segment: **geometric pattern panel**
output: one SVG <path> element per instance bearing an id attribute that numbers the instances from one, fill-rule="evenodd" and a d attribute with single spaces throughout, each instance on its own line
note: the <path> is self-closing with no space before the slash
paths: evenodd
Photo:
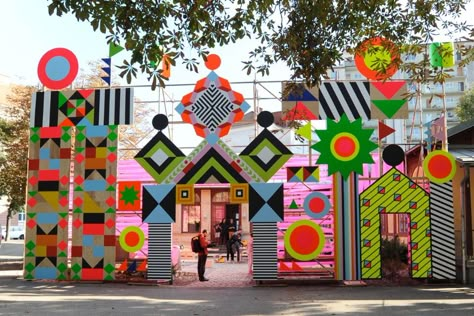
<path id="1" fill-rule="evenodd" d="M 171 223 L 150 223 L 148 226 L 148 266 L 147 279 L 152 280 L 171 280 L 172 275 L 171 274 L 172 267 L 171 256 Z"/>
<path id="2" fill-rule="evenodd" d="M 26 220 L 24 274 L 24 279 L 52 279 L 65 280 L 67 267 L 68 220 L 69 200 L 69 190 L 71 147 L 71 127 L 36 127 L 30 129 L 29 155 L 28 164 L 26 210 L 27 216 Z"/>
<path id="3" fill-rule="evenodd" d="M 133 123 L 133 88 L 117 88 L 113 89 L 54 91 L 47 91 L 34 93 L 32 99 L 32 107 L 30 117 L 30 127 L 78 126 L 103 125 L 128 125 Z"/>
<path id="4" fill-rule="evenodd" d="M 360 271 L 360 230 L 359 226 L 360 218 L 360 214 L 358 204 L 358 175 L 352 172 L 346 180 L 339 174 L 333 175 L 333 195 L 334 226 L 335 262 L 335 276 L 336 280 L 352 280 L 350 281 L 360 280 L 361 276 Z"/>
<path id="5" fill-rule="evenodd" d="M 115 235 L 117 190 L 117 159 L 118 129 L 116 125 L 109 126 L 78 126 L 77 130 L 74 163 L 73 185 L 74 189 L 73 204 L 71 262 L 72 280 L 113 280 L 115 268 L 115 245 L 116 239 Z"/>
<path id="6" fill-rule="evenodd" d="M 264 128 L 257 136 L 240 154 L 240 158 L 244 161 L 262 178 L 264 182 L 268 181 L 291 157 L 293 155 L 284 144 L 269 131 Z"/>
<path id="7" fill-rule="evenodd" d="M 433 278 L 438 279 L 447 279 L 451 280 L 456 279 L 455 237 L 454 232 L 454 220 L 453 197 L 453 192 L 452 181 L 441 184 L 430 182 L 430 201 L 431 219 L 432 253 Z"/>
<path id="8" fill-rule="evenodd" d="M 176 111 L 180 114 L 184 122 L 192 124 L 197 135 L 204 138 L 211 144 L 215 144 L 218 139 L 228 134 L 232 124 L 239 121 L 243 118 L 244 114 L 250 107 L 241 94 L 232 90 L 229 83 L 226 79 L 220 77 L 212 70 L 207 77 L 197 81 L 193 92 L 183 96 L 180 104 L 176 107 Z"/>
<path id="9" fill-rule="evenodd" d="M 190 184 L 185 184 L 183 185 L 176 185 L 176 204 L 191 204 L 191 205 L 195 203 L 195 200 L 194 185 Z"/>
<path id="10" fill-rule="evenodd" d="M 253 227 L 252 231 L 253 235 L 253 279 L 257 281 L 272 280 L 276 280 L 278 275 L 277 236 L 277 222 L 265 223 L 253 223 Z"/>
<path id="11" fill-rule="evenodd" d="M 242 184 L 231 184 L 230 187 L 229 202 L 232 204 L 237 204 L 248 203 L 249 199 L 249 186 L 246 182 Z"/>
<path id="12" fill-rule="evenodd" d="M 299 103 L 303 103 L 304 109 L 309 112 L 303 115 L 308 117 L 305 119 L 309 119 L 309 116 L 316 116 L 316 120 L 319 113 L 318 100 L 318 87 L 316 86 L 309 88 L 305 84 L 297 83 L 292 91 L 289 91 L 287 95 L 282 98 L 282 112 L 287 118 L 288 116 L 293 117 L 290 113 Z M 282 81 L 282 92 L 286 92 L 285 91 L 291 82 L 286 81 Z"/>
<path id="13" fill-rule="evenodd" d="M 121 181 L 118 185 L 118 201 L 117 210 L 124 211 L 141 211 L 141 206 L 140 202 L 141 198 L 141 181 Z"/>
<path id="14" fill-rule="evenodd" d="M 370 82 L 370 97 L 372 106 L 371 111 L 372 119 L 384 120 L 385 119 L 408 119 L 408 101 L 405 99 L 407 91 L 407 81 L 387 81 L 385 82 Z"/>
<path id="15" fill-rule="evenodd" d="M 283 221 L 284 214 L 283 193 L 283 183 L 249 183 L 249 219 L 251 223 L 264 222 L 266 223 L 271 222 L 279 222 Z"/>
<path id="16" fill-rule="evenodd" d="M 223 141 L 219 140 L 214 144 L 210 144 L 205 140 L 198 146 L 199 150 L 193 151 L 181 165 L 170 175 L 175 177 L 169 182 L 183 184 L 223 183 L 245 183 L 262 179 L 251 168 L 246 162 L 239 158 Z M 168 177 L 166 181 L 171 180 Z"/>
<path id="17" fill-rule="evenodd" d="M 287 182 L 319 182 L 319 166 L 303 166 L 301 167 L 287 167 Z"/>
<path id="18" fill-rule="evenodd" d="M 150 223 L 174 223 L 176 216 L 176 186 L 173 184 L 160 184 L 156 185 L 143 185 L 143 199 L 142 216 L 143 222 Z"/>
<path id="19" fill-rule="evenodd" d="M 169 175 L 172 172 L 176 170 L 178 165 L 185 159 L 185 156 L 178 147 L 176 147 L 160 130 L 140 151 L 135 157 L 135 160 L 159 183 L 170 183 L 165 180 Z"/>
<path id="20" fill-rule="evenodd" d="M 342 115 L 346 114 L 350 121 L 360 118 L 365 121 L 371 119 L 370 101 L 369 86 L 369 82 L 363 81 L 354 81 L 352 82 L 323 82 L 319 91 L 319 115 L 320 119 L 324 119 L 339 120 Z"/>
<path id="21" fill-rule="evenodd" d="M 361 193 L 359 201 L 361 212 L 360 226 L 361 230 L 361 262 L 363 279 L 381 278 L 381 262 L 380 253 L 381 247 L 380 224 L 380 214 L 388 213 L 393 214 L 401 213 L 410 215 L 410 266 L 409 270 L 412 278 L 432 278 L 432 257 L 429 195 L 418 185 L 395 168 L 392 168 L 365 190 Z"/>

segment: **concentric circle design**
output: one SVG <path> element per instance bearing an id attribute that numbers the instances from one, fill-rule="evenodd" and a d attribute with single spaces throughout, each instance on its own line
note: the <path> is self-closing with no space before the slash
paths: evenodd
<path id="1" fill-rule="evenodd" d="M 78 62 L 74 53 L 67 49 L 63 48 L 56 48 L 50 50 L 43 55 L 39 62 L 37 72 L 40 80 L 44 86 L 50 89 L 59 90 L 64 88 L 71 84 L 75 78 L 78 72 Z"/>
<path id="2" fill-rule="evenodd" d="M 121 233 L 119 237 L 119 241 L 120 245 L 125 251 L 130 252 L 136 252 L 142 248 L 145 240 L 145 235 L 143 231 L 139 227 L 135 226 L 127 226 Z"/>
<path id="3" fill-rule="evenodd" d="M 423 167 L 426 177 L 431 181 L 435 183 L 444 183 L 450 181 L 454 176 L 456 172 L 456 165 L 454 157 L 448 152 L 441 150 L 434 150 L 426 156 L 423 162 Z"/>
<path id="4" fill-rule="evenodd" d="M 374 37 L 376 38 L 369 39 L 360 44 L 355 55 L 355 64 L 360 73 L 370 80 L 384 80 L 389 78 L 397 72 L 398 68 L 394 61 L 399 58 L 399 53 L 394 43 L 381 37 Z M 385 71 L 381 73 L 380 69 L 385 69 Z"/>
<path id="5" fill-rule="evenodd" d="M 329 213 L 330 207 L 330 202 L 327 196 L 320 192 L 312 192 L 305 198 L 303 206 L 306 214 L 311 217 L 317 219 L 321 219 Z"/>
<path id="6" fill-rule="evenodd" d="M 320 226 L 310 220 L 299 220 L 290 225 L 285 233 L 284 242 L 286 251 L 295 259 L 303 261 L 308 261 L 316 258 L 321 252 L 325 243 L 325 236 Z"/>
<path id="7" fill-rule="evenodd" d="M 349 161 L 355 158 L 358 154 L 360 150 L 360 145 L 358 139 L 352 134 L 346 132 L 342 132 L 334 136 L 330 144 L 330 149 L 335 158 L 342 161 Z"/>

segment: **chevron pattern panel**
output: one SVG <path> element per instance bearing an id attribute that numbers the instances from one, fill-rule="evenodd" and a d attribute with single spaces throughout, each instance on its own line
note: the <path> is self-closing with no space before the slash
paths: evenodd
<path id="1" fill-rule="evenodd" d="M 154 280 L 171 280 L 171 270 L 172 266 L 171 255 L 171 224 L 163 223 L 160 224 L 156 223 L 150 223 L 148 226 L 148 268 L 147 279 Z"/>
<path id="2" fill-rule="evenodd" d="M 27 185 L 27 211 L 25 244 L 24 279 L 52 279 L 65 280 L 67 275 L 68 214 L 69 208 L 69 188 L 71 149 L 71 127 L 36 127 L 30 129 L 30 134 Z"/>
<path id="3" fill-rule="evenodd" d="M 257 281 L 270 280 L 276 280 L 277 278 L 278 267 L 277 252 L 277 223 L 254 223 L 253 226 L 253 279 Z"/>
<path id="4" fill-rule="evenodd" d="M 456 278 L 455 245 L 454 224 L 453 193 L 452 181 L 441 184 L 430 182 L 430 204 L 431 214 L 432 254 L 433 278 L 440 279 L 448 279 L 452 280 Z"/>
<path id="5" fill-rule="evenodd" d="M 359 224 L 360 218 L 359 209 L 357 201 L 358 195 L 358 175 L 352 172 L 346 180 L 338 173 L 333 176 L 333 192 L 334 196 L 333 205 L 334 215 L 335 259 L 335 276 L 337 280 L 360 280 L 360 231 Z"/>
<path id="6" fill-rule="evenodd" d="M 410 214 L 410 247 L 411 251 L 410 258 L 410 273 L 412 278 L 428 278 L 432 277 L 431 229 L 430 220 L 429 196 L 422 188 L 395 168 L 392 168 L 375 182 L 360 194 L 359 200 L 361 213 L 361 262 L 363 279 L 372 279 L 381 278 L 381 262 L 380 253 L 381 247 L 380 224 L 380 214 L 387 213 L 393 214 L 400 213 Z"/>
<path id="7" fill-rule="evenodd" d="M 32 99 L 32 108 L 30 116 L 30 127 L 77 126 L 104 125 L 128 125 L 133 123 L 133 88 L 118 88 L 116 89 L 82 90 L 64 91 L 48 91 L 34 93 Z"/>
<path id="8" fill-rule="evenodd" d="M 115 268 L 115 240 L 117 170 L 117 157 L 118 129 L 116 125 L 111 126 L 99 126 L 77 127 L 76 144 L 76 154 L 74 158 L 74 186 L 72 232 L 71 267 L 73 280 L 113 280 Z"/>
<path id="9" fill-rule="evenodd" d="M 369 82 L 359 81 L 355 81 L 353 82 L 323 82 L 319 91 L 319 119 L 326 119 L 339 120 L 342 115 L 345 113 L 351 122 L 358 118 L 362 118 L 364 120 L 371 120 L 370 101 Z"/>

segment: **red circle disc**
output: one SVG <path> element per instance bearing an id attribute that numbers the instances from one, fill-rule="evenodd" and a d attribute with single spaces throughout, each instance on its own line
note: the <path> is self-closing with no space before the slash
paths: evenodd
<path id="1" fill-rule="evenodd" d="M 294 250 L 296 252 L 302 255 L 307 255 L 313 253 L 317 249 L 320 242 L 318 233 L 315 229 L 310 226 L 306 225 L 302 225 L 295 228 L 291 234 L 290 238 L 290 242 L 291 246 Z"/>

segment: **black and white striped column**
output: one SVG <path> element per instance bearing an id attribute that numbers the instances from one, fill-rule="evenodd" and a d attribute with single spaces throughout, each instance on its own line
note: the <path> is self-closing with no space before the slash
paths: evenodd
<path id="1" fill-rule="evenodd" d="M 455 245 L 454 224 L 453 194 L 452 181 L 441 184 L 430 182 L 431 228 L 432 242 L 432 266 L 433 278 L 438 279 L 456 279 Z"/>
<path id="2" fill-rule="evenodd" d="M 256 222 L 258 223 L 253 223 L 253 279 L 257 281 L 268 280 L 276 280 L 278 273 L 277 246 L 277 222 L 265 223 Z"/>
<path id="3" fill-rule="evenodd" d="M 171 223 L 148 223 L 148 270 L 147 279 L 154 280 L 171 280 L 172 276 L 171 271 L 172 267 L 171 258 Z"/>

